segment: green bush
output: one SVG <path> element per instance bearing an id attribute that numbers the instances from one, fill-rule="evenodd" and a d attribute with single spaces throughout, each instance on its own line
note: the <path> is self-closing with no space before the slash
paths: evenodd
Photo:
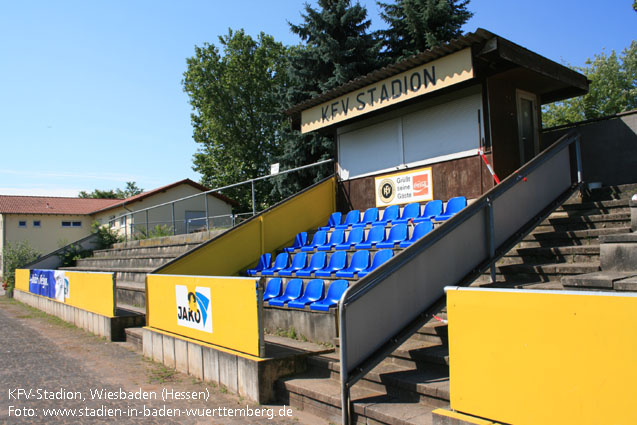
<path id="1" fill-rule="evenodd" d="M 61 267 L 68 267 L 75 266 L 78 259 L 85 258 L 91 255 L 92 251 L 84 249 L 78 244 L 71 244 L 69 245 L 65 242 L 60 242 L 58 243 L 61 247 L 65 247 L 62 251 L 56 254 L 61 261 Z"/>
<path id="2" fill-rule="evenodd" d="M 136 228 L 137 233 L 135 234 L 134 239 L 138 240 L 143 239 L 147 239 L 160 237 L 171 236 L 173 235 L 172 227 L 165 224 L 163 225 L 157 225 L 154 227 L 149 229 L 148 233 L 146 233 L 146 229 L 141 227 Z"/>
<path id="3" fill-rule="evenodd" d="M 7 284 L 7 289 L 12 290 L 15 285 L 15 270 L 23 267 L 39 258 L 40 253 L 33 248 L 27 241 L 22 241 L 14 244 L 8 243 L 3 252 L 2 260 L 3 262 L 3 279 Z"/>
<path id="4" fill-rule="evenodd" d="M 91 232 L 97 235 L 98 239 L 98 249 L 102 249 L 109 248 L 115 243 L 122 242 L 124 239 L 118 232 L 106 226 L 101 225 L 98 221 L 94 221 L 91 226 Z"/>

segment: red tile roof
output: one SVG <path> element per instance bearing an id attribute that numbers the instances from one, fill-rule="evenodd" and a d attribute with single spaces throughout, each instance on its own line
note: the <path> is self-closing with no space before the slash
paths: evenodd
<path id="1" fill-rule="evenodd" d="M 13 214 L 60 214 L 87 215 L 97 210 L 102 209 L 114 204 L 122 202 L 118 199 L 99 199 L 81 198 L 59 197 L 31 196 L 22 196 L 0 195 L 0 213 Z"/>

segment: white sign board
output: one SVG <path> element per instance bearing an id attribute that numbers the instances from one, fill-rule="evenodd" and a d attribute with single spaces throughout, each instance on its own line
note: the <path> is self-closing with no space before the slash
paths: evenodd
<path id="1" fill-rule="evenodd" d="M 432 200 L 433 196 L 432 169 L 430 167 L 381 176 L 375 178 L 376 207 L 383 207 L 396 204 L 405 204 L 415 202 L 422 202 Z"/>

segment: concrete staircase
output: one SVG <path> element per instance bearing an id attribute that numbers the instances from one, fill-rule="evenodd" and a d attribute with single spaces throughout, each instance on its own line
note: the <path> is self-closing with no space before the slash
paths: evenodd
<path id="1" fill-rule="evenodd" d="M 604 188 L 587 193 L 582 200 L 578 193 L 557 210 L 497 263 L 497 281 L 491 284 L 488 273 L 482 276 L 472 285 L 498 287 L 550 289 L 563 289 L 561 277 L 597 271 L 600 267 L 599 235 L 630 232 L 629 198 L 637 189 L 637 184 L 618 187 Z M 422 425 L 435 423 L 432 409 L 449 406 L 449 359 L 447 326 L 435 319 L 428 323 L 361 380 L 352 387 L 352 422 L 359 424 L 379 424 Z M 277 381 L 277 391 L 280 401 L 325 418 L 335 423 L 340 423 L 341 415 L 339 349 L 332 353 L 311 357 L 308 362 L 308 371 L 302 374 Z M 446 308 L 436 315 L 446 320 Z"/>
<path id="2" fill-rule="evenodd" d="M 93 252 L 93 256 L 78 260 L 75 267 L 61 268 L 65 270 L 101 272 L 114 272 L 116 277 L 117 299 L 117 306 L 145 313 L 145 282 L 146 274 L 214 237 L 223 231 L 211 231 L 157 238 L 132 241 L 114 244 L 110 249 L 97 250 Z"/>

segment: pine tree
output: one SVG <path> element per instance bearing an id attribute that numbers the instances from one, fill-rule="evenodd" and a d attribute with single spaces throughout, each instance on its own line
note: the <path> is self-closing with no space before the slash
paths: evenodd
<path id="1" fill-rule="evenodd" d="M 370 25 L 365 7 L 356 2 L 353 6 L 349 0 L 319 0 L 317 10 L 306 4 L 302 24 L 290 24 L 291 31 L 299 36 L 304 44 L 291 50 L 290 64 L 288 70 L 289 85 L 283 95 L 285 105 L 289 107 L 339 86 L 355 78 L 370 72 L 379 66 L 378 57 L 379 45 L 373 34 L 367 32 Z M 285 135 L 284 154 L 279 158 L 284 167 L 289 168 L 304 165 L 335 156 L 335 145 L 333 140 L 317 134 L 302 135 L 297 131 L 288 130 Z M 299 190 L 311 183 L 332 174 L 333 164 L 320 169 L 314 169 L 290 175 L 285 181 L 285 185 L 278 185 L 279 192 L 287 195 Z"/>
<path id="2" fill-rule="evenodd" d="M 383 10 L 381 14 L 382 19 L 389 24 L 389 28 L 378 32 L 383 39 L 383 57 L 387 63 L 392 63 L 436 46 L 462 35 L 461 26 L 474 14 L 466 9 L 470 0 L 398 0 L 393 4 L 379 2 L 378 4 Z"/>

